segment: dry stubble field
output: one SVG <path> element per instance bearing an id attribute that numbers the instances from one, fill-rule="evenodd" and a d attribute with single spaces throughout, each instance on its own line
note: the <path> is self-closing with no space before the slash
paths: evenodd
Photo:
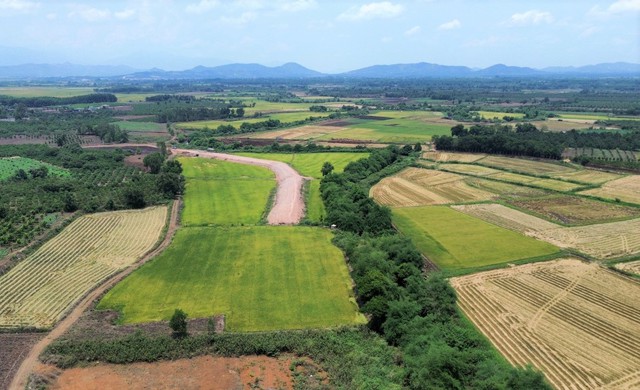
<path id="1" fill-rule="evenodd" d="M 464 176 L 446 172 L 417 168 L 408 168 L 395 175 L 383 179 L 371 189 L 370 194 L 378 203 L 393 207 L 420 206 L 489 200 L 498 197 L 493 193 L 466 184 Z"/>
<path id="2" fill-rule="evenodd" d="M 531 215 L 497 204 L 456 205 L 453 208 L 486 221 L 505 228 L 520 232 L 563 248 L 572 248 L 599 259 L 609 259 L 633 255 L 640 253 L 640 219 L 573 227 L 564 227 Z"/>
<path id="3" fill-rule="evenodd" d="M 636 281 L 623 277 L 594 264 L 588 264 L 572 258 L 557 261 L 524 265 L 454 278 L 450 281 L 457 292 L 460 306 L 465 313 L 513 365 L 532 364 L 543 372 L 551 383 L 558 389 L 631 389 L 640 387 L 640 285 Z"/>
<path id="4" fill-rule="evenodd" d="M 167 207 L 153 207 L 142 210 L 99 213 L 80 217 L 47 243 L 0 278 L 0 328 L 34 327 L 39 328 L 48 328 L 53 326 L 67 310 L 85 294 L 106 278 L 121 269 L 133 263 L 153 247 L 158 240 L 166 220 Z"/>

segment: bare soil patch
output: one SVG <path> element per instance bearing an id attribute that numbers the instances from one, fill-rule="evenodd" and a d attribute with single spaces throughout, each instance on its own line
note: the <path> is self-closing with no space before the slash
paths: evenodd
<path id="1" fill-rule="evenodd" d="M 9 388 L 12 379 L 20 366 L 21 362 L 25 359 L 31 349 L 45 334 L 43 333 L 0 333 L 0 388 L 5 389 Z"/>
<path id="2" fill-rule="evenodd" d="M 234 389 L 294 389 L 290 367 L 292 358 L 273 358 L 262 356 L 249 356 L 233 358 L 202 356 L 197 358 L 151 363 L 136 363 L 127 365 L 99 364 L 89 367 L 69 369 L 63 372 L 51 385 L 49 390 L 119 389 L 174 389 L 178 390 L 195 389 L 227 390 Z"/>
<path id="3" fill-rule="evenodd" d="M 559 389 L 588 389 L 603 388 L 630 389 L 640 387 L 640 283 L 595 265 L 573 259 L 565 259 L 552 262 L 529 264 L 450 279 L 458 294 L 458 303 L 464 312 L 512 364 L 519 366 L 530 364 L 541 370 L 552 384 Z"/>

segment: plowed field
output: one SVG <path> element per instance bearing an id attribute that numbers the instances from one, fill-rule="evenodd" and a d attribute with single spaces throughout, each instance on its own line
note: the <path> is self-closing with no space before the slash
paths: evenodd
<path id="1" fill-rule="evenodd" d="M 84 216 L 76 220 L 25 260 L 21 262 L 0 278 L 0 328 L 30 327 L 49 328 L 79 299 L 103 280 L 117 271 L 131 264 L 152 248 L 159 238 L 166 219 L 167 207 L 154 207 L 142 210 L 110 212 Z"/>
<path id="2" fill-rule="evenodd" d="M 514 365 L 531 364 L 542 371 L 553 385 L 560 389 L 588 389 L 603 388 L 630 389 L 640 387 L 640 284 L 595 265 L 571 259 L 552 262 L 529 264 L 450 279 L 457 292 L 460 307 L 506 358 Z"/>

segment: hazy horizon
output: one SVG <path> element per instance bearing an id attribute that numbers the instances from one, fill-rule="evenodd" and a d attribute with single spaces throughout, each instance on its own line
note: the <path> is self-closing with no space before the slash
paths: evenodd
<path id="1" fill-rule="evenodd" d="M 422 62 L 483 68 L 499 63 L 536 68 L 555 66 L 580 66 L 608 62 L 640 63 L 640 0 L 550 1 L 527 1 L 491 0 L 479 3 L 465 0 L 345 1 L 298 0 L 236 0 L 150 1 L 146 0 L 74 1 L 0 0 L 0 65 L 17 65 L 27 63 L 71 63 L 87 65 L 126 65 L 141 69 L 157 67 L 169 70 L 187 69 L 198 65 L 213 66 L 231 63 L 257 63 L 272 66 L 295 62 L 314 70 L 330 73 L 352 70 L 378 64 L 413 63 Z"/>

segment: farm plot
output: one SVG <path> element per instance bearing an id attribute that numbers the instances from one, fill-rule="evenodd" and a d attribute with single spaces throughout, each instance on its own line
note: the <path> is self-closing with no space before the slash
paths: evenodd
<path id="1" fill-rule="evenodd" d="M 640 219 L 573 227 L 564 227 L 504 206 L 495 204 L 483 204 L 481 205 L 468 205 L 454 206 L 455 209 L 499 226 L 519 232 L 563 248 L 572 248 L 599 259 L 609 259 L 633 255 L 640 253 Z"/>
<path id="2" fill-rule="evenodd" d="M 536 176 L 569 173 L 575 172 L 576 168 L 558 163 L 543 162 L 534 160 L 515 158 L 493 156 L 489 156 L 481 160 L 480 164 L 491 167 L 510 170 L 529 175 L 538 175 Z"/>
<path id="3" fill-rule="evenodd" d="M 618 199 L 632 203 L 640 204 L 640 175 L 632 175 L 605 183 L 601 187 L 585 191 L 580 192 L 581 194 L 590 195 L 613 200 Z"/>
<path id="4" fill-rule="evenodd" d="M 100 282 L 117 271 L 133 263 L 153 247 L 159 238 L 166 219 L 167 207 L 154 207 L 142 210 L 109 212 L 83 216 L 75 221 L 26 259 L 19 263 L 6 274 L 0 277 L 0 328 L 32 327 L 48 328 L 54 325 L 75 302 Z"/>
<path id="5" fill-rule="evenodd" d="M 558 252 L 558 248 L 550 244 L 527 237 L 519 233 L 503 228 L 465 214 L 444 206 L 427 206 L 423 207 L 399 208 L 393 209 L 393 221 L 400 231 L 411 238 L 420 251 L 442 268 L 449 270 L 460 270 L 550 255 Z"/>
<path id="6" fill-rule="evenodd" d="M 529 211 L 542 216 L 548 220 L 567 225 L 577 225 L 610 222 L 617 220 L 629 219 L 640 216 L 640 209 L 611 203 L 603 202 L 575 196 L 557 195 L 544 197 L 525 199 L 512 199 L 507 202 L 512 205 Z"/>
<path id="7" fill-rule="evenodd" d="M 635 274 L 640 276 L 640 260 L 629 262 L 624 263 L 620 263 L 615 265 L 616 268 L 627 272 Z"/>
<path id="8" fill-rule="evenodd" d="M 477 201 L 493 199 L 498 195 L 470 186 L 464 181 L 465 177 L 460 175 L 439 171 L 417 168 L 408 168 L 395 175 L 385 178 L 371 188 L 370 194 L 379 204 L 395 207 L 420 206 Z"/>
<path id="9" fill-rule="evenodd" d="M 263 122 L 272 119 L 281 121 L 283 123 L 288 123 L 306 120 L 311 117 L 318 118 L 322 118 L 326 117 L 331 113 L 319 113 L 307 111 L 303 111 L 299 112 L 277 112 L 257 117 L 246 117 L 242 119 L 230 121 L 228 120 L 208 120 L 176 123 L 177 128 L 192 129 L 215 129 L 221 125 L 231 125 L 238 128 L 244 123 L 254 123 Z"/>
<path id="10" fill-rule="evenodd" d="M 575 190 L 585 186 L 581 184 L 577 184 L 559 180 L 540 178 L 523 174 L 513 173 L 503 171 L 496 169 L 478 165 L 458 164 L 441 164 L 440 169 L 449 172 L 460 173 L 475 176 L 488 178 L 512 183 L 529 185 L 544 189 L 566 192 Z"/>
<path id="11" fill-rule="evenodd" d="M 510 363 L 519 366 L 530 364 L 541 370 L 552 384 L 558 389 L 635 388 L 640 387 L 640 287 L 638 283 L 592 264 L 573 259 L 564 259 L 557 261 L 524 265 L 454 278 L 450 281 L 456 291 L 461 309 L 491 341 Z"/>
<path id="12" fill-rule="evenodd" d="M 42 167 L 47 167 L 48 175 L 52 175 L 62 177 L 70 176 L 71 174 L 68 170 L 40 161 L 22 157 L 9 157 L 7 158 L 0 158 L 0 180 L 4 180 L 13 176 L 21 169 L 25 171 L 28 175 L 30 170 Z"/>
<path id="13" fill-rule="evenodd" d="M 179 158 L 184 170 L 183 174 L 187 178 L 182 217 L 182 225 L 189 226 L 216 224 L 255 224 L 259 222 L 265 210 L 271 192 L 275 187 L 274 174 L 266 168 L 227 162 L 219 160 L 199 158 Z"/>
<path id="14" fill-rule="evenodd" d="M 349 274 L 342 254 L 339 249 L 331 244 L 332 234 L 326 229 L 294 226 L 256 226 L 250 227 L 188 227 L 178 231 L 171 246 L 157 258 L 131 275 L 109 292 L 100 303 L 98 309 L 121 309 L 124 323 L 167 320 L 176 308 L 180 308 L 193 318 L 225 314 L 227 319 L 227 328 L 232 331 L 253 331 L 334 326 L 364 322 L 353 296 Z"/>
<path id="15" fill-rule="evenodd" d="M 438 162 L 455 162 L 470 163 L 475 162 L 484 158 L 488 155 L 484 154 L 466 153 L 447 152 L 428 151 L 422 154 L 422 158 Z"/>
<path id="16" fill-rule="evenodd" d="M 319 137 L 318 140 L 345 139 L 387 143 L 402 143 L 429 142 L 434 135 L 450 135 L 450 128 L 459 122 L 442 119 L 442 113 L 419 111 L 381 111 L 369 116 L 358 118 L 349 118 L 332 125 L 344 127 L 342 131 L 329 134 Z"/>
<path id="17" fill-rule="evenodd" d="M 326 135 L 335 133 L 344 130 L 343 127 L 322 125 L 305 125 L 305 126 L 262 132 L 246 134 L 246 138 L 271 139 L 302 140 L 313 140 Z"/>

